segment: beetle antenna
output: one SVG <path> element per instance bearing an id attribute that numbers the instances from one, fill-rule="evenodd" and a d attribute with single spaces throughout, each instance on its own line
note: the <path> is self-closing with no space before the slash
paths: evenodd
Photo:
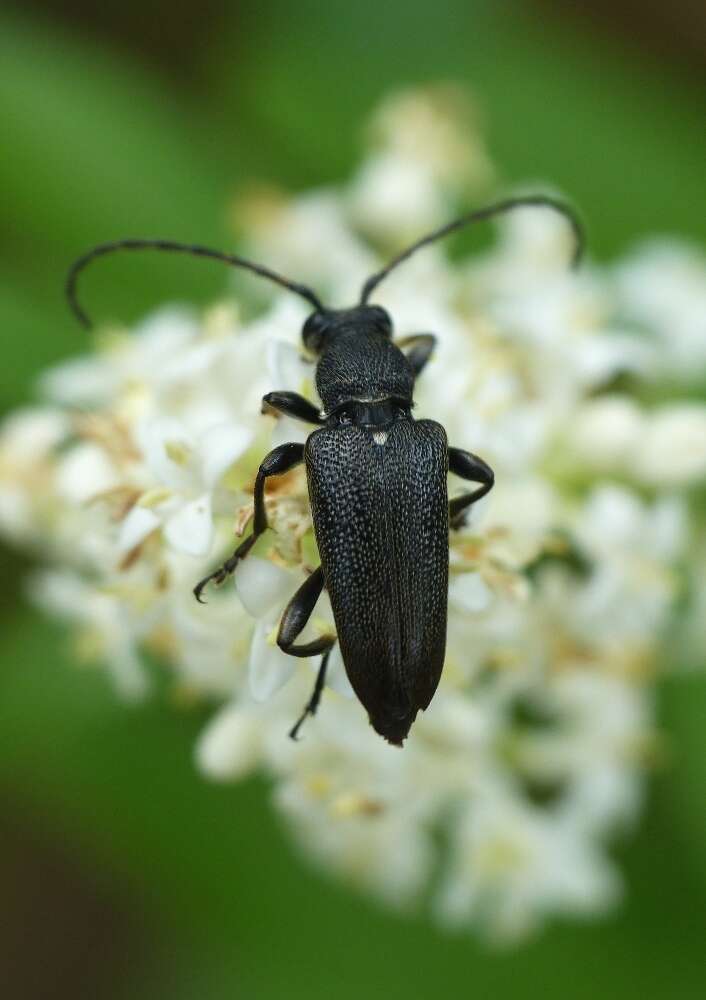
<path id="1" fill-rule="evenodd" d="M 314 292 L 306 286 L 289 280 L 264 266 L 232 254 L 212 249 L 199 245 L 191 245 L 169 240 L 157 239 L 136 239 L 130 238 L 108 242 L 95 246 L 75 260 L 68 271 L 65 287 L 66 296 L 70 307 L 76 318 L 89 330 L 92 324 L 88 316 L 79 303 L 77 295 L 77 280 L 80 273 L 92 260 L 118 251 L 153 250 L 186 254 L 217 260 L 234 267 L 239 267 L 266 278 L 306 299 L 316 310 L 323 310 L 324 306 Z"/>
<path id="2" fill-rule="evenodd" d="M 366 304 L 372 292 L 383 279 L 396 267 L 421 248 L 472 223 L 483 221 L 518 208 L 531 206 L 546 207 L 561 214 L 569 223 L 573 233 L 575 244 L 571 259 L 571 267 L 577 267 L 583 254 L 585 242 L 583 226 L 573 209 L 566 202 L 544 195 L 529 195 L 511 198 L 495 203 L 464 215 L 434 230 L 418 240 L 401 252 L 382 269 L 368 278 L 362 288 L 360 305 Z"/>

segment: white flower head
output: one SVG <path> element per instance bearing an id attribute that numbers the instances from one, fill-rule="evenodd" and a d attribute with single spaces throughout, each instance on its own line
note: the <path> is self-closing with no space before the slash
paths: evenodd
<path id="1" fill-rule="evenodd" d="M 307 426 L 260 409 L 268 390 L 297 391 L 319 409 L 313 369 L 299 338 L 308 307 L 284 291 L 261 285 L 254 318 L 229 295 L 204 315 L 163 308 L 133 331 L 104 332 L 91 356 L 66 363 L 41 378 L 46 404 L 10 416 L 0 428 L 0 531 L 53 563 L 29 584 L 33 599 L 71 624 L 79 657 L 103 662 L 123 695 L 146 694 L 145 654 L 159 658 L 180 695 L 219 703 L 196 748 L 197 767 L 216 780 L 234 780 L 258 768 L 273 781 L 274 801 L 305 850 L 338 876 L 396 906 L 412 906 L 432 889 L 432 911 L 442 923 L 464 923 L 492 940 L 515 941 L 557 914 L 601 914 L 620 896 L 621 878 L 607 851 L 611 833 L 638 818 L 654 738 L 651 681 L 659 667 L 659 641 L 680 603 L 693 609 L 684 635 L 692 662 L 702 656 L 702 603 L 687 591 L 703 578 L 703 546 L 690 544 L 699 522 L 686 493 L 702 484 L 706 468 L 704 407 L 679 398 L 679 381 L 690 382 L 703 356 L 706 272 L 702 255 L 675 242 L 648 246 L 610 267 L 567 270 L 572 238 L 563 220 L 538 207 L 509 216 L 493 249 L 452 264 L 442 244 L 422 250 L 384 281 L 375 298 L 391 312 L 397 337 L 433 331 L 439 342 L 415 389 L 416 414 L 443 422 L 452 445 L 478 452 L 495 470 L 496 486 L 451 536 L 447 652 L 439 690 L 400 751 L 375 734 L 348 681 L 338 645 L 333 648 L 320 707 L 295 744 L 286 737 L 311 695 L 320 659 L 287 657 L 276 642 L 283 609 L 319 562 L 302 468 L 269 480 L 264 502 L 270 528 L 222 588 L 209 588 L 206 607 L 196 604 L 191 589 L 250 533 L 258 463 L 275 444 L 306 439 Z M 383 263 L 379 253 L 447 220 L 465 187 L 484 187 L 490 172 L 484 146 L 452 88 L 434 88 L 390 97 L 374 119 L 368 156 L 347 185 L 296 197 L 260 192 L 242 200 L 254 256 L 317 289 L 333 307 L 357 301 L 363 280 Z M 332 612 L 324 591 L 300 641 L 336 636 Z M 670 403 L 650 404 L 660 378 L 670 381 Z M 466 486 L 451 478 L 451 496 Z"/>

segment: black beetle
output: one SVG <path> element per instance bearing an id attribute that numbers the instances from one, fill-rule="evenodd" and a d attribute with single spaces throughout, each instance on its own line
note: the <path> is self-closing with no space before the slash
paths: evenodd
<path id="1" fill-rule="evenodd" d="M 448 446 L 444 428 L 432 420 L 415 420 L 412 415 L 414 383 L 433 351 L 436 338 L 431 334 L 412 335 L 396 345 L 392 340 L 392 320 L 382 307 L 369 304 L 370 294 L 390 271 L 419 248 L 466 225 L 519 207 L 540 206 L 556 210 L 570 222 L 575 239 L 574 265 L 580 258 L 584 238 L 577 218 L 568 205 L 545 195 L 511 198 L 467 214 L 422 237 L 365 282 L 358 306 L 340 310 L 326 309 L 312 290 L 243 258 L 202 247 L 165 240 L 128 239 L 101 244 L 76 260 L 68 273 L 66 291 L 72 310 L 87 327 L 90 322 L 75 298 L 77 275 L 91 259 L 119 250 L 152 249 L 206 256 L 254 272 L 304 297 L 315 308 L 301 330 L 305 349 L 316 356 L 316 385 L 324 410 L 293 392 L 272 391 L 263 398 L 263 410 L 281 412 L 318 426 L 305 442 L 279 445 L 262 460 L 255 482 L 253 530 L 223 565 L 200 581 L 194 590 L 197 600 L 208 582 L 223 583 L 268 526 L 264 500 L 266 480 L 305 462 L 315 534 L 322 564 L 305 580 L 284 611 L 276 640 L 283 651 L 298 658 L 323 654 L 312 696 L 290 734 L 294 739 L 306 715 L 316 712 L 324 685 L 327 661 L 332 647 L 338 639 L 348 677 L 375 730 L 392 744 L 401 745 L 420 709 L 427 709 L 439 682 L 445 655 L 447 605 L 449 529 L 460 526 L 469 507 L 492 489 L 494 478 L 491 468 L 475 454 Z M 296 644 L 324 587 L 329 591 L 338 637 L 325 636 L 307 643 Z M 447 472 L 480 484 L 476 489 L 447 502 Z"/>

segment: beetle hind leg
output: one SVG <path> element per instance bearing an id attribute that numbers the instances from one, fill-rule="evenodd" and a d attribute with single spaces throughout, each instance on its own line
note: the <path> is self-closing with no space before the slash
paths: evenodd
<path id="1" fill-rule="evenodd" d="M 289 732 L 289 735 L 292 740 L 297 741 L 299 730 L 306 719 L 309 715 L 314 716 L 318 709 L 324 687 L 327 667 L 329 658 L 333 644 L 324 652 L 311 696 L 304 708 L 298 720 Z"/>
<path id="2" fill-rule="evenodd" d="M 449 524 L 452 529 L 457 529 L 463 526 L 467 509 L 484 496 L 491 490 L 494 484 L 494 472 L 482 459 L 473 454 L 451 446 L 448 450 L 449 462 L 449 471 L 467 480 L 477 482 L 481 484 L 476 490 L 453 499 L 449 504 Z"/>
<path id="3" fill-rule="evenodd" d="M 302 713 L 288 735 L 296 741 L 301 726 L 307 717 L 315 714 L 318 708 L 323 690 L 328 660 L 332 648 L 337 640 L 334 636 L 324 636 L 306 643 L 296 644 L 296 640 L 308 622 L 324 586 L 323 569 L 319 566 L 302 584 L 284 611 L 280 624 L 277 637 L 277 645 L 287 654 L 299 657 L 306 657 L 323 654 L 312 694 Z"/>

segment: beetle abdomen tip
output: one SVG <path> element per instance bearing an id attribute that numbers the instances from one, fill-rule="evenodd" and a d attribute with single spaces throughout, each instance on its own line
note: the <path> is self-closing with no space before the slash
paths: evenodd
<path id="1" fill-rule="evenodd" d="M 370 716 L 370 722 L 376 732 L 384 738 L 389 744 L 400 747 L 403 747 L 403 742 L 408 735 L 411 727 L 416 717 L 417 711 L 416 708 L 412 713 L 408 714 L 401 718 L 396 718 L 389 716 L 372 718 L 374 717 Z"/>

